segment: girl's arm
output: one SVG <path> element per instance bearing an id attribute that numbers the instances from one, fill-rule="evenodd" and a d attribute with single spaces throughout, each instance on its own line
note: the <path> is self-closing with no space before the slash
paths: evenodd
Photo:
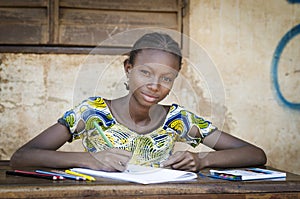
<path id="1" fill-rule="evenodd" d="M 97 153 L 92 155 L 88 152 L 69 152 L 55 151 L 58 149 L 69 140 L 71 136 L 67 128 L 63 125 L 57 123 L 47 129 L 27 143 L 15 152 L 11 158 L 10 162 L 12 167 L 43 167 L 60 168 L 81 167 L 85 167 L 94 169 L 109 170 L 123 170 L 125 169 L 124 165 L 129 161 L 132 153 L 118 149 L 113 149 Z M 123 165 L 119 164 L 119 161 L 122 161 Z"/>
<path id="2" fill-rule="evenodd" d="M 199 154 L 199 158 L 203 160 L 204 167 L 234 167 L 253 166 L 264 165 L 267 159 L 264 151 L 260 148 L 249 143 L 224 132 L 217 130 L 212 133 L 205 138 L 204 139 L 203 144 L 204 144 L 216 150 L 217 151 L 207 153 L 207 155 Z"/>
<path id="3" fill-rule="evenodd" d="M 168 160 L 163 163 L 164 168 L 170 166 L 175 169 L 194 171 L 198 171 L 204 168 L 209 167 L 240 167 L 253 166 L 264 165 L 266 162 L 266 156 L 263 150 L 249 143 L 228 134 L 218 130 L 216 130 L 205 138 L 202 143 L 217 151 L 208 152 L 204 152 L 194 153 L 187 151 L 182 151 L 174 153 Z"/>

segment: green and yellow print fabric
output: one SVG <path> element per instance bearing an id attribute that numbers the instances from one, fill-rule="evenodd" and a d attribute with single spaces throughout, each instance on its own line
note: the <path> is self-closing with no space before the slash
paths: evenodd
<path id="1" fill-rule="evenodd" d="M 157 167 L 162 162 L 168 158 L 172 152 L 175 142 L 178 141 L 185 142 L 193 146 L 197 146 L 201 142 L 203 138 L 216 129 L 210 122 L 205 120 L 186 110 L 182 107 L 176 104 L 171 106 L 163 125 L 157 129 L 147 134 L 140 134 L 131 130 L 125 126 L 117 122 L 114 118 L 105 101 L 102 97 L 91 97 L 80 104 L 73 109 L 66 112 L 58 121 L 68 127 L 72 136 L 72 139 L 82 139 L 82 142 L 86 150 L 90 152 L 96 152 L 104 150 L 108 148 L 108 146 L 93 125 L 93 121 L 97 121 L 104 132 L 106 136 L 115 147 L 133 152 L 133 155 L 131 162 L 133 164 L 153 166 Z M 188 133 L 193 126 L 196 126 L 199 130 L 200 134 L 199 138 L 190 137 Z"/>

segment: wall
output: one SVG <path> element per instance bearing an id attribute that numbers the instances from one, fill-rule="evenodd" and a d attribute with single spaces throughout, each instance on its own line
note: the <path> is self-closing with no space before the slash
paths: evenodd
<path id="1" fill-rule="evenodd" d="M 271 77 L 271 65 L 273 54 L 277 45 L 285 33 L 293 27 L 300 23 L 300 4 L 290 4 L 286 1 L 282 0 L 260 1 L 246 1 L 232 0 L 218 1 L 192 0 L 190 6 L 190 36 L 203 46 L 217 67 L 223 80 L 226 98 L 226 113 L 231 119 L 228 123 L 230 133 L 247 140 L 263 148 L 268 156 L 268 165 L 295 172 L 300 174 L 300 145 L 300 111 L 288 107 L 279 101 L 274 89 Z M 285 51 L 281 60 L 290 64 L 279 64 L 279 74 L 282 90 L 288 99 L 300 103 L 300 75 L 299 71 L 300 55 L 300 35 L 291 42 L 292 47 L 288 47 L 289 51 Z"/>
<path id="2" fill-rule="evenodd" d="M 287 31 L 300 22 L 300 5 L 290 4 L 283 0 L 261 1 L 216 1 L 190 0 L 190 56 L 186 59 L 181 75 L 176 84 L 173 92 L 165 102 L 171 102 L 176 101 L 214 121 L 221 129 L 244 139 L 261 147 L 266 151 L 268 158 L 268 165 L 300 174 L 299 147 L 300 111 L 291 109 L 279 102 L 271 80 L 271 64 L 273 53 L 279 41 Z M 125 94 L 123 83 L 125 79 L 122 70 L 122 56 L 31 54 L 22 54 L 2 53 L 0 57 L 0 159 L 9 159 L 13 152 L 19 147 L 44 129 L 53 124 L 62 113 L 70 108 L 86 96 L 97 94 L 109 97 L 115 97 Z M 281 68 L 282 80 L 285 90 L 285 94 L 293 99 L 300 99 L 299 80 L 299 68 L 292 66 L 292 68 Z M 60 150 L 82 150 L 80 141 L 66 145 Z M 288 53 L 299 63 L 299 51 L 300 45 L 296 44 Z M 113 74 L 122 74 L 117 76 Z"/>

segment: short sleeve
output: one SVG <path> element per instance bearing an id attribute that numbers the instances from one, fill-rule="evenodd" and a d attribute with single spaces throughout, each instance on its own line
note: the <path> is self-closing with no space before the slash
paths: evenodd
<path id="1" fill-rule="evenodd" d="M 100 97 L 90 97 L 72 109 L 64 113 L 62 117 L 58 119 L 58 123 L 62 124 L 68 128 L 70 133 L 72 136 L 69 142 L 75 139 L 81 139 L 84 133 L 94 128 L 93 121 L 96 121 L 101 124 L 102 128 L 108 128 L 114 124 L 115 122 L 106 104 L 104 99 Z"/>
<path id="2" fill-rule="evenodd" d="M 169 113 L 167 117 L 167 121 L 164 125 L 164 129 L 169 129 L 176 131 L 179 135 L 179 141 L 185 142 L 189 144 L 194 147 L 201 143 L 206 136 L 217 129 L 211 122 L 207 120 L 202 117 L 198 116 L 191 112 L 178 105 L 174 104 L 173 104 Z M 194 127 L 194 126 L 198 128 L 200 135 L 199 137 L 193 137 L 189 135 L 190 130 Z"/>

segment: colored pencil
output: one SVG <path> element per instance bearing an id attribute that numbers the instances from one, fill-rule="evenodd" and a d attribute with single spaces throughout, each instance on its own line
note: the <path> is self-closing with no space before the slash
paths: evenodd
<path id="1" fill-rule="evenodd" d="M 112 143 L 110 141 L 106 136 L 101 128 L 96 121 L 93 121 L 93 123 L 98 132 L 102 137 L 107 144 L 110 148 L 114 147 Z"/>
<path id="2" fill-rule="evenodd" d="M 20 170 L 15 170 L 13 171 L 6 171 L 6 174 L 9 175 L 19 176 L 28 177 L 40 178 L 44 179 L 57 180 L 63 180 L 64 178 L 62 177 L 51 175 L 40 174 L 35 172 L 24 171 Z"/>
<path id="3" fill-rule="evenodd" d="M 94 177 L 87 175 L 76 172 L 69 170 L 65 170 L 66 173 L 69 174 L 77 176 L 83 177 L 90 181 L 96 181 L 96 179 Z"/>
<path id="4" fill-rule="evenodd" d="M 78 181 L 80 180 L 82 181 L 87 180 L 85 178 L 77 176 L 67 174 L 61 171 L 54 170 L 50 172 L 51 171 L 47 171 L 37 170 L 35 172 L 43 174 L 56 175 L 61 176 L 67 179 L 78 180 Z"/>

